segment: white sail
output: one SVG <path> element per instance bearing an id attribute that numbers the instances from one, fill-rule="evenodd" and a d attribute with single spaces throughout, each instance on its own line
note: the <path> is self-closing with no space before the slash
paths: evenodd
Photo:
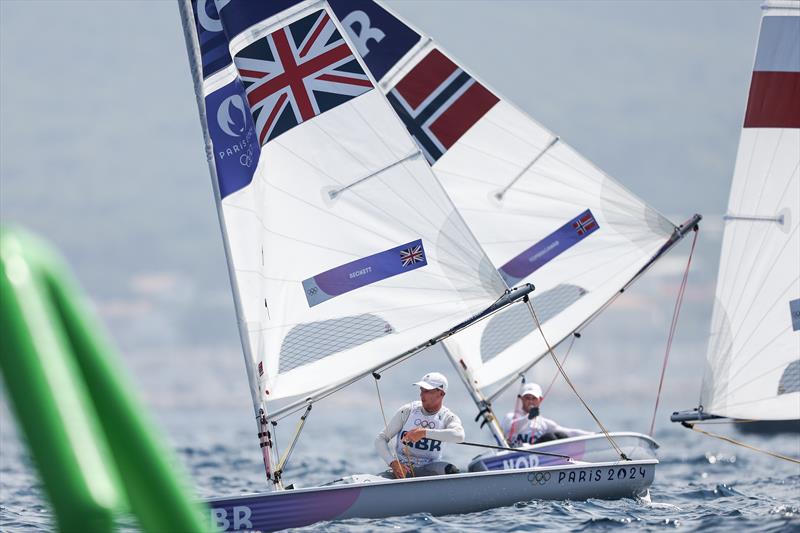
<path id="1" fill-rule="evenodd" d="M 670 237 L 676 226 L 576 152 L 573 148 L 504 99 L 445 52 L 441 46 L 378 3 L 333 0 L 333 6 L 357 43 L 361 44 L 366 62 L 380 78 L 380 85 L 422 149 L 435 172 L 484 249 L 509 286 L 530 281 L 537 287 L 533 301 L 549 343 L 557 344 L 592 317 L 649 262 Z M 547 349 L 526 308 L 519 306 L 504 311 L 446 342 L 477 387 L 486 387 L 532 364 L 546 353 Z"/>
<path id="2" fill-rule="evenodd" d="M 766 3 L 763 13 L 754 69 L 733 178 L 725 224 L 716 295 L 700 404 L 706 413 L 732 418 L 762 420 L 800 419 L 800 230 L 800 19 L 800 1 Z"/>
<path id="3" fill-rule="evenodd" d="M 230 114 L 243 107 L 252 115 L 254 135 L 260 146 L 252 177 L 232 184 L 219 183 L 219 199 L 229 250 L 229 261 L 240 302 L 238 310 L 252 374 L 256 376 L 254 398 L 276 400 L 304 394 L 345 381 L 438 334 L 493 303 L 506 287 L 434 176 L 428 164 L 350 46 L 326 2 L 303 2 L 287 10 L 266 3 L 220 3 L 219 24 L 225 31 L 233 62 L 204 80 L 205 95 L 240 80 L 247 106 L 226 104 L 219 107 L 231 130 Z M 218 146 L 213 146 L 215 157 L 222 159 Z"/>

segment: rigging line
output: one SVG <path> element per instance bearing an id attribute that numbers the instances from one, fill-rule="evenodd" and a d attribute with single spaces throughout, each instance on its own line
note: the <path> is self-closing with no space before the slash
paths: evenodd
<path id="1" fill-rule="evenodd" d="M 654 431 L 655 423 L 661 395 L 665 374 L 674 337 L 677 327 L 678 320 L 687 284 L 690 267 L 699 233 L 699 229 L 695 226 L 694 236 L 683 276 L 679 289 L 674 308 L 672 320 L 669 331 L 657 392 L 653 413 L 648 435 L 652 438 Z"/>
<path id="2" fill-rule="evenodd" d="M 559 371 L 567 383 L 595 421 L 611 445 L 623 460 L 629 460 L 625 453 L 621 450 L 608 431 L 581 396 L 574 385 L 569 378 L 557 358 L 545 336 L 537 315 L 529 298 L 525 298 L 525 302 L 535 321 L 540 333 L 548 348 L 548 351 L 556 365 Z"/>
<path id="3" fill-rule="evenodd" d="M 732 444 L 736 445 L 761 453 L 780 459 L 788 461 L 793 463 L 800 464 L 800 459 L 795 458 L 767 450 L 755 447 L 729 437 L 709 432 L 699 428 L 696 428 L 694 423 L 682 422 L 682 425 L 692 430 L 714 438 L 717 438 Z"/>
<path id="4" fill-rule="evenodd" d="M 374 382 L 379 403 L 381 413 L 384 423 L 384 434 L 387 435 L 388 433 L 388 423 L 386 417 L 378 382 L 381 376 L 377 372 L 373 372 L 372 375 L 374 379 Z M 392 455 L 397 462 L 400 463 L 395 450 L 389 445 Z"/>
<path id="5" fill-rule="evenodd" d="M 554 136 L 551 140 L 511 181 L 511 182 L 495 194 L 495 198 L 501 201 L 503 197 L 513 185 L 537 163 L 561 138 L 558 136 Z"/>
<path id="6" fill-rule="evenodd" d="M 286 451 L 273 472 L 274 483 L 280 483 L 280 479 L 282 474 L 283 469 L 291 454 L 292 453 L 301 432 L 304 427 L 307 418 L 312 408 L 313 404 L 309 403 L 306 408 L 306 412 L 302 415 L 295 432 L 290 442 L 289 448 Z"/>
<path id="7" fill-rule="evenodd" d="M 532 362 L 522 365 L 518 370 L 514 372 L 515 376 L 502 385 L 488 397 L 489 402 L 493 401 L 517 380 L 518 376 L 524 376 L 524 373 L 541 361 L 549 353 L 545 351 L 534 358 Z M 616 301 L 623 293 L 618 289 L 606 302 L 593 313 L 566 335 L 557 342 L 554 347 L 557 347 L 566 340 L 567 337 L 572 335 L 590 323 L 595 318 Z M 629 280 L 626 286 L 632 282 Z"/>
<path id="8" fill-rule="evenodd" d="M 561 362 L 562 368 L 565 363 L 572 350 L 575 340 L 578 336 L 573 333 L 570 343 L 563 358 Z M 546 398 L 554 384 L 559 374 L 557 369 L 550 383 L 542 396 Z"/>

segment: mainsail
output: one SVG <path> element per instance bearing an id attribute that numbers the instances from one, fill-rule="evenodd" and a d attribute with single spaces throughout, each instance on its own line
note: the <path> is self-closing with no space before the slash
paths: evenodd
<path id="1" fill-rule="evenodd" d="M 228 2 L 193 1 L 183 9 L 194 21 L 186 25 L 190 56 L 195 66 L 198 96 L 237 305 L 237 310 L 256 411 L 263 402 L 304 395 L 349 379 L 438 334 L 493 303 L 507 287 L 434 176 L 423 155 L 349 43 L 326 2 L 246 2 L 233 0 Z"/>
<path id="2" fill-rule="evenodd" d="M 554 345 L 585 324 L 650 263 L 672 236 L 676 226 L 498 93 L 454 59 L 432 39 L 379 4 L 371 1 L 332 0 L 331 4 L 394 107 L 483 248 L 508 285 L 532 281 L 537 288 L 533 302 L 548 341 Z M 519 306 L 505 310 L 446 343 L 459 366 L 467 368 L 473 387 L 487 387 L 529 366 L 547 353 L 546 343 L 538 333 L 527 309 Z"/>
<path id="3" fill-rule="evenodd" d="M 800 2 L 767 2 L 764 7 L 756 56 L 726 216 L 715 302 L 700 404 L 705 414 L 742 419 L 767 420 L 800 419 L 800 231 L 800 26 Z"/>

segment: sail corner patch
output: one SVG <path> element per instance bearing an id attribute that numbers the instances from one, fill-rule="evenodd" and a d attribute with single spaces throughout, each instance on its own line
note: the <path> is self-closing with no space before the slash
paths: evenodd
<path id="1" fill-rule="evenodd" d="M 310 308 L 330 299 L 356 289 L 427 265 L 427 259 L 422 240 L 420 239 L 339 266 L 304 280 L 302 284 Z"/>
<path id="2" fill-rule="evenodd" d="M 792 327 L 793 331 L 800 331 L 800 299 L 796 299 L 789 302 L 790 306 L 791 319 L 792 323 Z"/>

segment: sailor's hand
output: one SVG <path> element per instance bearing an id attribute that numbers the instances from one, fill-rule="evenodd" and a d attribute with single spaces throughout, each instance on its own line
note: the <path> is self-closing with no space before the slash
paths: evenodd
<path id="1" fill-rule="evenodd" d="M 397 460 L 393 460 L 389 465 L 396 478 L 400 479 L 407 477 L 408 474 L 410 474 L 410 468 L 402 464 Z"/>
<path id="2" fill-rule="evenodd" d="M 405 433 L 402 440 L 409 442 L 414 443 L 426 437 L 426 429 L 419 427 L 415 427 L 415 428 Z"/>

